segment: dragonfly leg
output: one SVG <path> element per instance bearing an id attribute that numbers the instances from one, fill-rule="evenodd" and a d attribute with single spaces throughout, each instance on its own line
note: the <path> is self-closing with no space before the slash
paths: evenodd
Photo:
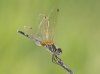
<path id="1" fill-rule="evenodd" d="M 57 56 L 53 54 L 52 57 L 52 62 L 56 64 L 60 65 L 58 61 L 58 57 Z"/>
<path id="2" fill-rule="evenodd" d="M 54 53 L 52 56 L 52 62 L 56 64 L 56 61 L 54 57 Z"/>

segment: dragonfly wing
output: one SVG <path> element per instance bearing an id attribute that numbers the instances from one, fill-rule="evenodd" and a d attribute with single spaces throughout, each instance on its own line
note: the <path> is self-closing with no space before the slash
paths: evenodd
<path id="1" fill-rule="evenodd" d="M 24 28 L 26 32 L 25 31 L 25 36 L 26 36 L 32 40 L 35 41 L 36 44 L 40 46 L 41 46 L 41 41 L 37 38 L 36 37 L 36 32 L 33 32 L 35 31 L 31 28 L 33 27 L 28 26 L 24 26 Z"/>
<path id="2" fill-rule="evenodd" d="M 50 25 L 48 29 L 50 33 L 50 35 L 49 38 L 50 36 L 49 41 L 54 41 L 54 38 L 55 28 L 57 21 L 58 14 L 59 10 L 57 7 L 54 7 L 51 11 L 48 17 L 49 19 L 49 23 Z"/>
<path id="3" fill-rule="evenodd" d="M 58 7 L 54 7 L 51 11 L 48 17 L 47 18 L 44 14 L 40 14 L 38 19 L 39 21 L 39 27 L 36 37 L 37 35 L 37 38 L 41 40 L 44 44 L 44 45 L 47 44 L 53 44 L 54 40 L 53 42 L 54 36 L 55 27 L 56 23 L 58 14 L 59 10 L 59 9 L 56 8 Z"/>
<path id="4" fill-rule="evenodd" d="M 37 33 L 35 34 L 36 33 L 32 33 L 34 32 L 32 28 L 28 26 L 25 27 L 25 30 L 29 33 L 26 33 L 33 37 L 42 42 L 41 46 L 42 45 L 45 46 L 47 44 L 53 44 L 54 35 L 55 27 L 56 23 L 59 10 L 59 9 L 56 8 L 58 7 L 54 7 L 51 11 L 48 17 L 47 18 L 44 14 L 40 14 L 38 19 L 39 23 L 39 27 Z"/>
<path id="5" fill-rule="evenodd" d="M 37 32 L 36 37 L 42 41 L 43 42 L 47 42 L 48 40 L 49 34 L 48 30 L 49 24 L 48 19 L 44 14 L 40 14 L 38 19 L 39 21 L 39 27 Z"/>
<path id="6" fill-rule="evenodd" d="M 29 26 L 24 26 L 25 32 L 25 33 L 34 38 L 35 38 L 36 32 L 34 32 L 33 28 Z"/>

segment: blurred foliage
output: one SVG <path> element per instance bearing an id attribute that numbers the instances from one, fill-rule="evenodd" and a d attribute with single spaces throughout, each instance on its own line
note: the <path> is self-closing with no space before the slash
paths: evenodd
<path id="1" fill-rule="evenodd" d="M 98 0 L 0 0 L 0 74 L 52 74 L 58 74 L 56 73 L 63 74 L 67 72 L 62 68 L 60 66 L 56 65 L 51 62 L 51 54 L 42 47 L 38 47 L 34 42 L 27 38 L 17 33 L 17 30 L 21 30 L 24 31 L 23 26 L 27 26 L 25 25 L 32 26 L 35 31 L 38 27 L 37 23 L 38 15 L 41 13 L 48 15 L 50 11 L 54 6 L 58 6 L 60 10 L 57 23 L 55 37 L 55 43 L 57 46 L 62 48 L 63 52 L 59 57 L 76 73 L 74 74 L 100 74 L 100 25 L 100 1 Z"/>

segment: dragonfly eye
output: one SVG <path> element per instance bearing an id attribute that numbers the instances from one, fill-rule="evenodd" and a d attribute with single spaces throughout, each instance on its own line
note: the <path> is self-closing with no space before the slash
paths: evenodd
<path id="1" fill-rule="evenodd" d="M 59 56 L 60 52 L 61 54 L 62 52 L 61 48 L 58 48 L 57 50 Z"/>

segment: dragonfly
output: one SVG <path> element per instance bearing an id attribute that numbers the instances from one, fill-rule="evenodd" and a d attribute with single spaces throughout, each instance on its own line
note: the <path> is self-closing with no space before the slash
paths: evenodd
<path id="1" fill-rule="evenodd" d="M 58 64 L 59 64 L 57 60 L 58 58 L 56 57 L 62 53 L 62 49 L 57 47 L 54 43 L 54 38 L 55 32 L 54 34 L 56 25 L 57 22 L 57 19 L 59 11 L 60 10 L 56 7 L 54 7 L 51 11 L 48 16 L 44 15 L 45 14 L 40 14 L 38 18 L 38 25 L 39 23 L 38 31 L 36 32 L 34 32 L 33 28 L 29 26 L 24 26 L 24 28 L 26 32 L 26 33 L 20 30 L 16 31 L 19 33 L 25 36 L 34 41 L 37 45 L 45 47 L 46 49 L 52 53 L 52 62 Z"/>

